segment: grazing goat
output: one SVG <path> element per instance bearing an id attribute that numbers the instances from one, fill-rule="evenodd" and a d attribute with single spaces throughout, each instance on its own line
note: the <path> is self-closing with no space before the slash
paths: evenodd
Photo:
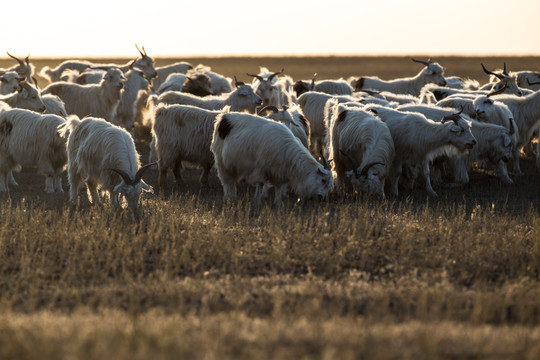
<path id="1" fill-rule="evenodd" d="M 432 121 L 422 114 L 415 112 L 406 112 L 375 105 L 368 105 L 364 110 L 373 112 L 386 123 L 391 132 L 395 150 L 395 157 L 388 178 L 391 184 L 393 194 L 398 197 L 398 182 L 405 165 L 421 167 L 425 182 L 426 190 L 430 196 L 436 197 L 437 193 L 432 188 L 430 176 L 430 163 L 436 158 L 443 155 L 452 156 L 470 150 L 475 146 L 477 141 L 471 132 L 471 124 L 456 114 L 449 117 L 445 117 L 439 122 Z"/>
<path id="2" fill-rule="evenodd" d="M 331 172 L 323 167 L 295 137 L 289 129 L 283 124 L 257 116 L 243 113 L 226 113 L 218 116 L 214 129 L 211 150 L 214 155 L 216 168 L 226 197 L 234 202 L 237 198 L 237 183 L 244 180 L 249 184 L 258 187 L 268 183 L 279 189 L 286 185 L 303 200 L 316 197 L 325 199 L 333 188 L 333 177 Z M 261 203 L 260 192 L 256 202 Z"/>
<path id="3" fill-rule="evenodd" d="M 450 161 L 453 165 L 453 175 L 455 180 L 459 183 L 468 183 L 469 179 L 468 172 L 473 162 L 480 160 L 488 161 L 497 167 L 496 175 L 504 184 L 514 184 L 508 174 L 506 164 L 512 156 L 513 152 L 515 138 L 508 128 L 498 125 L 477 121 L 464 115 L 464 118 L 471 123 L 471 132 L 477 141 L 477 145 L 467 153 L 452 157 Z M 441 108 L 437 106 L 426 105 L 400 106 L 397 110 L 412 112 L 418 112 L 435 121 L 442 118 L 448 118 L 452 117 L 456 110 L 452 108 Z"/>
<path id="4" fill-rule="evenodd" d="M 371 113 L 358 108 L 348 108 L 342 104 L 338 104 L 337 100 L 331 98 L 328 105 L 335 108 L 333 115 L 330 120 L 327 141 L 330 156 L 333 160 L 333 166 L 337 176 L 337 185 L 344 191 L 348 186 L 347 177 L 360 194 L 374 194 L 384 198 L 384 190 L 385 180 L 395 155 L 394 145 L 390 131 L 387 125 Z"/>
<path id="5" fill-rule="evenodd" d="M 16 181 L 10 179 L 13 170 L 18 171 L 20 167 L 35 166 L 40 174 L 45 175 L 45 189 L 46 193 L 62 192 L 62 175 L 66 160 L 65 139 L 57 133 L 57 127 L 65 123 L 65 119 L 55 115 L 44 115 L 24 109 L 13 109 L 0 111 L 0 191 L 8 191 L 8 181 L 17 186 Z"/>
<path id="6" fill-rule="evenodd" d="M 68 161 L 67 170 L 70 189 L 70 199 L 74 205 L 78 205 L 78 194 L 81 187 L 86 184 L 90 201 L 95 204 L 101 204 L 98 188 L 108 193 L 113 206 L 117 209 L 121 207 L 119 196 L 123 195 L 130 209 L 137 209 L 140 197 L 143 191 L 153 192 L 152 188 L 142 180 L 143 173 L 151 164 L 140 167 L 139 157 L 132 138 L 127 131 L 102 119 L 89 117 L 82 120 L 72 119 L 58 129 L 61 135 L 69 133 L 67 144 L 67 155 Z"/>
<path id="7" fill-rule="evenodd" d="M 158 159 L 159 179 L 159 187 L 163 190 L 166 180 L 168 169 L 172 169 L 177 184 L 182 186 L 183 182 L 181 175 L 182 161 L 184 161 L 201 166 L 203 170 L 200 179 L 201 185 L 208 185 L 208 178 L 210 170 L 215 162 L 210 147 L 216 117 L 222 112 L 203 109 L 188 105 L 159 105 L 156 111 L 152 131 L 156 155 Z"/>

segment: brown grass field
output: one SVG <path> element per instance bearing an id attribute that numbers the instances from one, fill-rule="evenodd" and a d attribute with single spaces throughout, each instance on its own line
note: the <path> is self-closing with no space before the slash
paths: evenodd
<path id="1" fill-rule="evenodd" d="M 165 195 L 144 195 L 138 220 L 127 213 L 114 211 L 109 205 L 71 210 L 66 194 L 44 194 L 44 179 L 29 168 L 14 176 L 21 185 L 0 197 L 0 359 L 502 359 L 540 359 L 540 175 L 533 158 L 522 156 L 523 177 L 513 177 L 515 186 L 502 186 L 490 171 L 473 170 L 470 184 L 462 188 L 435 188 L 440 197 L 432 200 L 420 187 L 381 202 L 334 195 L 321 204 L 297 204 L 292 201 L 282 207 L 252 207 L 249 188 L 241 190 L 246 196 L 235 205 L 223 201 L 221 185 L 214 172 L 206 189 L 198 185 L 198 169 L 186 170 L 186 187 L 168 190 Z M 415 75 L 421 68 L 407 57 L 275 58 L 186 58 L 182 60 L 210 65 L 214 71 L 246 81 L 261 65 L 276 71 L 282 68 L 295 79 L 310 79 L 315 71 L 321 79 L 373 74 L 385 79 Z M 479 62 L 491 69 L 500 68 L 505 60 L 510 70 L 540 69 L 540 57 L 479 58 L 438 57 L 433 59 L 446 67 L 446 75 L 457 75 L 487 81 Z M 35 59 L 36 68 L 61 63 L 61 59 Z M 145 182 L 157 186 L 157 170 L 148 170 Z M 149 148 L 144 140 L 138 148 L 145 163 Z M 157 58 L 157 66 L 179 60 Z M 108 62 L 125 63 L 130 59 L 104 59 Z M 12 65 L 12 61 L 2 60 L 0 67 Z"/>

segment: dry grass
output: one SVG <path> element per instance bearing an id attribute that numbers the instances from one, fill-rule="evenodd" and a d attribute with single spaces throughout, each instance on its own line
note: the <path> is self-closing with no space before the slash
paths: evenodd
<path id="1" fill-rule="evenodd" d="M 187 188 L 167 197 L 145 197 L 139 219 L 107 207 L 70 210 L 63 195 L 41 195 L 42 179 L 21 180 L 21 188 L 0 199 L 0 359 L 156 359 L 295 358 L 318 359 L 536 359 L 540 357 L 540 286 L 540 218 L 538 214 L 540 180 L 532 161 L 526 160 L 523 167 L 527 174 L 513 187 L 500 186 L 489 173 L 474 172 L 469 187 L 462 189 L 437 189 L 441 199 L 427 200 L 422 189 L 382 203 L 335 196 L 327 203 L 299 205 L 292 202 L 281 208 L 253 208 L 248 197 L 236 204 L 223 203 L 218 181 L 213 175 L 209 188 L 200 189 L 196 183 L 197 170 L 187 175 Z M 283 67 L 311 73 L 326 62 L 335 64 L 337 59 L 311 59 L 302 67 L 300 59 L 266 59 L 230 60 L 227 73 L 225 59 L 200 59 L 230 76 L 244 63 L 243 73 L 257 71 L 256 63 L 275 69 Z M 355 73 L 379 73 L 404 59 L 389 58 L 386 65 L 380 60 L 352 58 L 327 72 L 352 71 L 356 63 L 372 64 Z M 437 59 L 450 69 L 479 59 L 448 61 Z M 148 183 L 155 184 L 155 174 L 149 173 Z M 485 61 L 494 67 L 499 59 Z"/>

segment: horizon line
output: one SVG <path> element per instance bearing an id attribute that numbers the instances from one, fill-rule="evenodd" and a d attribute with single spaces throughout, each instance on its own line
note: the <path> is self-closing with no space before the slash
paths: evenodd
<path id="1" fill-rule="evenodd" d="M 150 54 L 151 57 L 164 59 L 197 58 L 238 58 L 242 57 L 259 58 L 289 58 L 339 57 L 408 57 L 412 56 L 435 57 L 540 57 L 540 53 L 447 53 L 441 53 L 437 54 L 421 52 L 415 53 L 319 53 L 295 54 L 263 54 L 251 53 L 240 54 L 236 53 L 232 54 L 156 54 Z M 91 59 L 130 59 L 134 57 L 133 55 L 118 54 L 114 55 L 107 54 L 99 55 L 35 55 L 27 54 L 34 59 Z M 0 57 L 0 60 L 7 60 L 12 59 L 8 56 Z"/>

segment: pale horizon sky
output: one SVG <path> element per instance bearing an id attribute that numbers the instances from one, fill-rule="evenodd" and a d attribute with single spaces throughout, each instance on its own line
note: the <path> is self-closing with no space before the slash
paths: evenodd
<path id="1" fill-rule="evenodd" d="M 453 1 L 401 0 L 357 1 L 350 0 L 318 1 L 291 1 L 277 0 L 265 2 L 243 0 L 190 2 L 166 0 L 120 2 L 99 0 L 84 3 L 61 0 L 43 1 L 29 0 L 17 11 L 3 13 L 2 24 L 4 29 L 12 29 L 3 38 L 0 56 L 7 51 L 20 58 L 30 54 L 32 58 L 47 57 L 133 57 L 139 55 L 133 44 L 144 45 L 148 55 L 155 57 L 169 57 L 265 55 L 407 55 L 411 54 L 442 55 L 540 55 L 540 49 L 537 45 L 540 32 L 540 0 L 516 0 L 512 2 L 499 0 L 457 0 Z"/>

